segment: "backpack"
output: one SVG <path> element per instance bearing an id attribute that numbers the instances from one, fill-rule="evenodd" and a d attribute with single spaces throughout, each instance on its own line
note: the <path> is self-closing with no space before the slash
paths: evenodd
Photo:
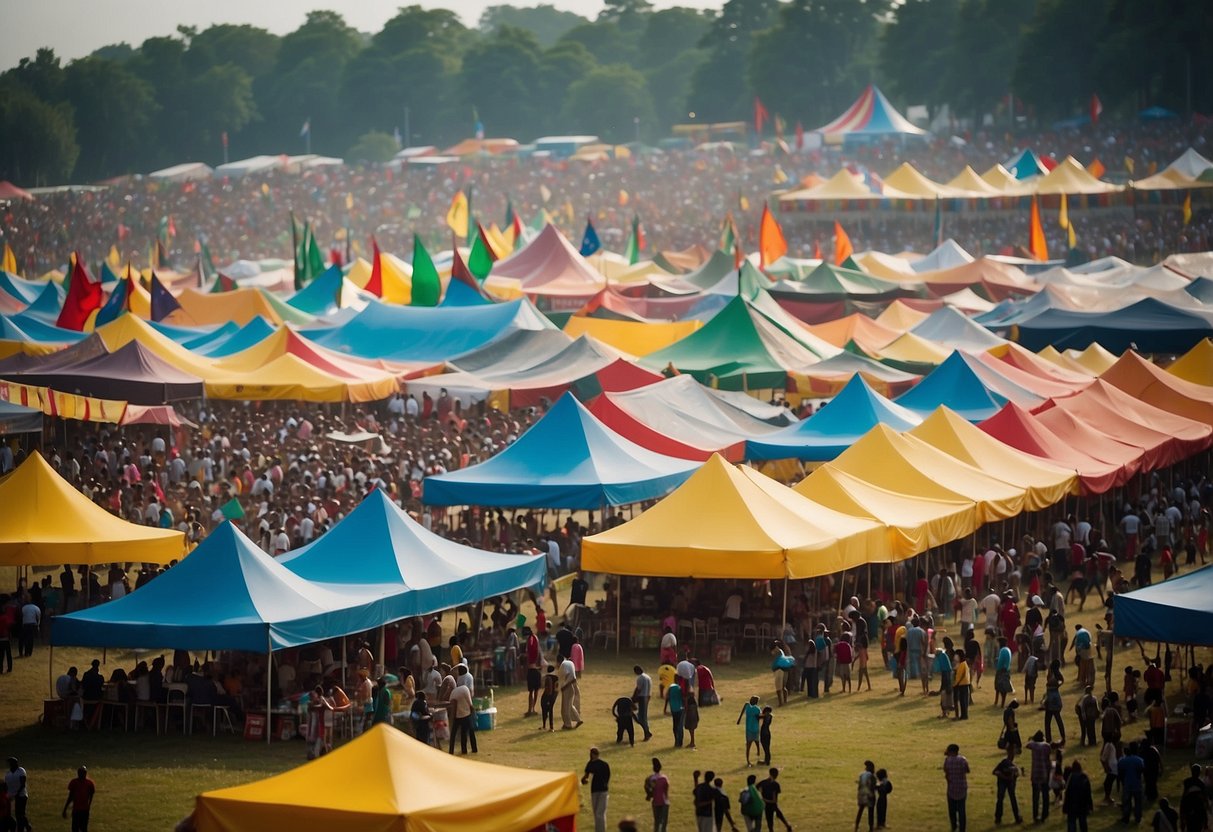
<path id="1" fill-rule="evenodd" d="M 743 799 L 741 805 L 741 811 L 744 816 L 752 818 L 762 817 L 765 810 L 765 802 L 754 785 L 750 785 L 743 795 Z"/>

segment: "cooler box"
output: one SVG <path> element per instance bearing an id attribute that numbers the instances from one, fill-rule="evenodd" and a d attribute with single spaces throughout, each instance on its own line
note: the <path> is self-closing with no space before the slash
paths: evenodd
<path id="1" fill-rule="evenodd" d="M 494 729 L 497 709 L 493 707 L 480 711 L 476 711 L 476 731 L 490 731 Z"/>
<path id="2" fill-rule="evenodd" d="M 264 714 L 250 714 L 245 715 L 244 735 L 244 739 L 250 741 L 264 741 L 265 737 L 266 722 Z"/>
<path id="3" fill-rule="evenodd" d="M 1189 747 L 1192 743 L 1191 731 L 1192 727 L 1190 720 L 1169 721 L 1166 728 L 1166 746 L 1169 748 L 1184 748 Z"/>
<path id="4" fill-rule="evenodd" d="M 713 644 L 712 650 L 713 664 L 720 665 L 730 664 L 732 659 L 733 645 L 731 642 L 718 641 Z"/>

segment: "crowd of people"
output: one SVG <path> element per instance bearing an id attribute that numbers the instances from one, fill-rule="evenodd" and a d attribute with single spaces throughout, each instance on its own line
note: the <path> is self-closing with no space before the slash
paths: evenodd
<path id="1" fill-rule="evenodd" d="M 412 249 L 412 233 L 419 232 L 431 246 L 451 239 L 444 219 L 453 194 L 461 188 L 471 192 L 473 216 L 504 225 L 507 205 L 528 223 L 543 211 L 576 243 L 588 216 L 593 217 L 604 246 L 622 250 L 634 215 L 641 216 L 652 250 L 676 250 L 717 241 L 725 214 L 733 212 L 747 246 L 756 245 L 760 205 L 776 190 L 793 188 L 810 173 L 828 177 L 844 166 L 885 176 L 906 160 L 937 181 L 946 182 L 968 165 L 979 171 L 1009 160 L 1023 147 L 1060 159 L 1071 154 L 1085 164 L 1098 159 L 1116 176 L 1139 178 L 1179 157 L 1189 146 L 1208 153 L 1210 123 L 1174 120 L 1061 131 L 1010 131 L 995 126 L 964 134 L 962 142 L 943 135 L 927 141 L 889 141 L 800 152 L 751 154 L 745 150 L 677 150 L 591 163 L 552 159 L 480 158 L 443 166 L 406 166 L 401 170 L 343 167 L 316 169 L 300 175 L 275 172 L 238 179 L 210 179 L 163 185 L 139 178 L 121 179 L 96 190 L 44 194 L 32 202 L 10 202 L 0 210 L 0 241 L 13 247 L 20 269 L 31 275 L 62 267 L 71 251 L 79 249 L 90 263 L 101 260 L 114 247 L 137 264 L 146 264 L 148 248 L 171 225 L 167 248 L 173 262 L 189 269 L 201 239 L 220 266 L 238 259 L 290 258 L 292 240 L 287 211 L 310 220 L 321 246 L 345 253 L 348 231 L 351 253 L 367 255 L 372 234 L 384 250 L 403 255 Z M 1153 262 L 1170 253 L 1213 249 L 1213 221 L 1197 200 L 1197 215 L 1186 225 L 1176 204 L 1159 212 L 1146 201 L 1135 211 L 1072 210 L 1080 247 L 1090 258 L 1114 254 L 1139 263 Z M 900 209 L 862 213 L 847 228 L 856 249 L 928 251 L 935 234 L 929 213 L 909 214 Z M 1027 219 L 998 212 L 948 211 L 944 231 L 976 255 L 1024 245 Z M 792 256 L 810 256 L 816 243 L 828 250 L 832 214 L 809 224 L 789 219 L 787 228 Z M 1049 223 L 1050 250 L 1065 251 L 1065 231 Z"/>

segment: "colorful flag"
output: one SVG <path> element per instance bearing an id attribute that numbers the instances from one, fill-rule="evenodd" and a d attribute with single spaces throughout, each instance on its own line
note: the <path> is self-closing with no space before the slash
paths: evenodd
<path id="1" fill-rule="evenodd" d="M 478 281 L 483 282 L 489 275 L 496 258 L 495 253 L 484 236 L 484 230 L 478 226 L 466 263 L 468 270 Z"/>
<path id="2" fill-rule="evenodd" d="M 419 235 L 415 235 L 412 262 L 413 271 L 412 280 L 411 305 L 432 307 L 438 305 L 441 297 L 441 282 L 439 274 Z"/>
<path id="3" fill-rule="evenodd" d="M 102 290 L 99 282 L 95 282 L 85 269 L 82 258 L 77 253 L 73 267 L 70 286 L 55 324 L 62 328 L 82 332 L 91 314 L 102 307 Z"/>
<path id="4" fill-rule="evenodd" d="M 209 250 L 208 244 L 205 241 L 199 240 L 199 253 L 204 277 L 209 278 L 213 276 L 217 271 L 213 258 Z"/>
<path id="5" fill-rule="evenodd" d="M 467 194 L 461 189 L 454 195 L 446 216 L 446 223 L 453 233 L 463 238 L 468 237 L 470 209 Z"/>
<path id="6" fill-rule="evenodd" d="M 769 112 L 758 96 L 754 97 L 754 119 L 755 131 L 759 138 L 761 138 L 764 124 L 769 118 Z"/>
<path id="7" fill-rule="evenodd" d="M 158 323 L 173 312 L 181 308 L 179 303 L 159 279 L 153 271 L 151 279 L 151 320 Z"/>
<path id="8" fill-rule="evenodd" d="M 132 282 L 129 277 L 117 281 L 108 299 L 99 311 L 95 320 L 95 326 L 98 327 L 115 320 L 128 310 L 130 305 L 130 293 L 132 289 Z"/>
<path id="9" fill-rule="evenodd" d="M 303 230 L 300 226 L 292 210 L 289 214 L 291 228 L 294 276 L 294 288 L 297 292 L 303 288 L 303 260 L 301 248 L 302 240 L 306 238 Z"/>
<path id="10" fill-rule="evenodd" d="M 579 251 L 583 257 L 587 257 L 598 251 L 601 247 L 600 241 L 591 219 L 587 217 L 587 221 Z"/>
<path id="11" fill-rule="evenodd" d="M 819 260 L 823 260 L 823 253 L 820 246 L 819 242 L 816 240 L 814 240 L 813 254 L 813 258 Z"/>
<path id="12" fill-rule="evenodd" d="M 117 270 L 121 265 L 121 258 L 116 246 L 112 245 L 107 256 L 107 262 L 113 270 Z"/>
<path id="13" fill-rule="evenodd" d="M 1090 118 L 1092 126 L 1097 126 L 1099 122 L 1099 118 L 1103 110 L 1102 104 L 1097 94 L 1092 93 L 1090 104 Z"/>
<path id="14" fill-rule="evenodd" d="M 1043 261 L 1048 260 L 1047 242 L 1041 220 L 1038 200 L 1035 195 L 1031 199 L 1029 237 L 1029 251 L 1036 260 Z"/>
<path id="15" fill-rule="evenodd" d="M 314 230 L 308 227 L 307 252 L 304 278 L 307 283 L 312 281 L 325 271 L 323 255 L 315 237 Z"/>
<path id="16" fill-rule="evenodd" d="M 745 195 L 739 194 L 738 202 L 740 210 L 744 213 L 750 209 L 750 204 L 748 199 Z"/>
<path id="17" fill-rule="evenodd" d="M 238 288 L 238 284 L 235 279 L 221 273 L 218 273 L 215 281 L 209 293 L 220 293 L 234 291 Z"/>
<path id="18" fill-rule="evenodd" d="M 849 236 L 845 231 L 839 222 L 835 221 L 834 226 L 834 263 L 839 266 L 846 261 L 853 253 L 853 247 Z"/>
<path id="19" fill-rule="evenodd" d="M 381 253 L 374 236 L 372 234 L 372 267 L 371 274 L 364 288 L 368 292 L 373 294 L 377 297 L 383 298 L 383 283 L 382 272 Z"/>
<path id="20" fill-rule="evenodd" d="M 305 120 L 300 129 L 299 136 L 301 138 L 310 137 L 310 117 Z"/>
<path id="21" fill-rule="evenodd" d="M 1106 168 L 1102 162 L 1096 157 L 1087 167 L 1088 172 L 1096 179 L 1102 179 L 1102 178 L 1106 172 Z"/>
<path id="22" fill-rule="evenodd" d="M 733 251 L 736 238 L 735 223 L 732 213 L 728 212 L 724 218 L 720 241 L 718 247 L 721 252 L 730 253 Z"/>
<path id="23" fill-rule="evenodd" d="M 620 189 L 617 200 L 620 207 L 627 207 L 630 197 L 626 190 Z"/>
<path id="24" fill-rule="evenodd" d="M 451 281 L 461 283 L 470 288 L 480 297 L 488 299 L 477 278 L 470 270 L 459 251 L 454 239 L 452 239 L 452 254 Z"/>
<path id="25" fill-rule="evenodd" d="M 1062 193 L 1059 214 L 1059 223 L 1061 227 L 1067 230 L 1068 244 L 1068 248 L 1072 249 L 1076 248 L 1076 233 L 1068 214 L 1068 196 Z"/>
<path id="26" fill-rule="evenodd" d="M 241 519 L 246 515 L 238 499 L 233 498 L 220 507 L 220 513 L 226 520 L 232 521 Z"/>
<path id="27" fill-rule="evenodd" d="M 1190 224 L 1193 215 L 1191 199 L 1191 193 L 1190 191 L 1186 194 L 1182 209 L 1183 223 L 1185 227 Z"/>
<path id="28" fill-rule="evenodd" d="M 786 239 L 777 221 L 769 209 L 769 205 L 764 202 L 759 231 L 759 251 L 760 259 L 759 268 L 764 269 L 785 255 L 788 249 Z"/>
<path id="29" fill-rule="evenodd" d="M 627 242 L 625 252 L 625 257 L 627 257 L 629 264 L 634 265 L 640 260 L 640 252 L 645 248 L 646 242 L 642 226 L 638 215 L 634 214 L 631 228 Z"/>
<path id="30" fill-rule="evenodd" d="M 14 275 L 17 275 L 17 263 L 15 255 L 10 245 L 6 241 L 3 251 L 3 261 L 0 266 L 4 271 Z"/>

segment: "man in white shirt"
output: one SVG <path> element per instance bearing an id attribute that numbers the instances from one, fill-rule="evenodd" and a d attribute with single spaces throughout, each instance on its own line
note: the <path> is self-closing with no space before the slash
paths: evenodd
<path id="1" fill-rule="evenodd" d="M 980 601 L 980 607 L 986 618 L 986 627 L 998 629 L 999 625 L 998 616 L 1001 603 L 1001 597 L 995 592 L 991 592 Z"/>
<path id="2" fill-rule="evenodd" d="M 1130 511 L 1123 516 L 1120 522 L 1120 527 L 1125 537 L 1126 542 L 1124 556 L 1125 560 L 1132 560 L 1136 557 L 1137 551 L 1138 536 L 1140 529 L 1140 519 L 1136 513 Z"/>
<path id="3" fill-rule="evenodd" d="M 461 663 L 453 670 L 452 674 L 455 678 L 457 686 L 468 688 L 474 696 L 475 685 L 474 679 L 467 666 Z"/>
<path id="4" fill-rule="evenodd" d="M 290 549 L 290 542 L 284 528 L 280 526 L 276 529 L 273 539 L 273 547 L 272 552 L 273 556 L 277 557 L 287 553 Z"/>
<path id="5" fill-rule="evenodd" d="M 20 640 L 20 655 L 26 657 L 32 656 L 35 639 L 40 631 L 41 617 L 41 609 L 31 601 L 22 606 L 21 611 L 22 626 Z"/>
<path id="6" fill-rule="evenodd" d="M 475 731 L 475 713 L 473 708 L 472 695 L 470 688 L 457 684 L 449 696 L 448 709 L 452 720 L 449 743 L 449 753 L 453 755 L 455 746 L 456 736 L 460 736 L 461 753 L 465 756 L 468 752 L 468 740 L 470 739 L 472 753 L 478 753 Z"/>
<path id="7" fill-rule="evenodd" d="M 741 608 L 743 600 L 742 595 L 735 589 L 726 600 L 723 618 L 727 621 L 734 623 L 739 622 L 741 615 Z"/>
<path id="8" fill-rule="evenodd" d="M 422 690 L 426 692 L 427 698 L 436 699 L 439 687 L 441 683 L 441 674 L 436 666 L 436 662 L 432 661 L 431 665 L 428 671 L 424 674 Z"/>
<path id="9" fill-rule="evenodd" d="M 974 630 L 976 616 L 978 608 L 978 602 L 972 597 L 972 588 L 965 588 L 960 604 L 959 617 L 960 622 L 961 644 L 965 643 Z"/>
<path id="10" fill-rule="evenodd" d="M 416 420 L 420 411 L 418 402 L 413 394 L 409 394 L 408 398 L 405 402 L 404 407 L 404 411 L 409 419 Z"/>
<path id="11" fill-rule="evenodd" d="M 580 714 L 580 698 L 578 681 L 574 664 L 568 657 L 560 656 L 559 680 L 561 700 L 562 730 L 571 730 L 579 727 L 583 724 Z"/>
<path id="12" fill-rule="evenodd" d="M 311 514 L 305 514 L 299 524 L 299 532 L 301 541 L 305 545 L 313 540 L 314 536 L 315 524 L 310 515 Z"/>
<path id="13" fill-rule="evenodd" d="M 1058 559 L 1063 559 L 1068 556 L 1072 537 L 1072 532 L 1069 524 L 1063 519 L 1059 519 L 1052 525 L 1053 547 L 1053 555 L 1055 563 Z"/>

